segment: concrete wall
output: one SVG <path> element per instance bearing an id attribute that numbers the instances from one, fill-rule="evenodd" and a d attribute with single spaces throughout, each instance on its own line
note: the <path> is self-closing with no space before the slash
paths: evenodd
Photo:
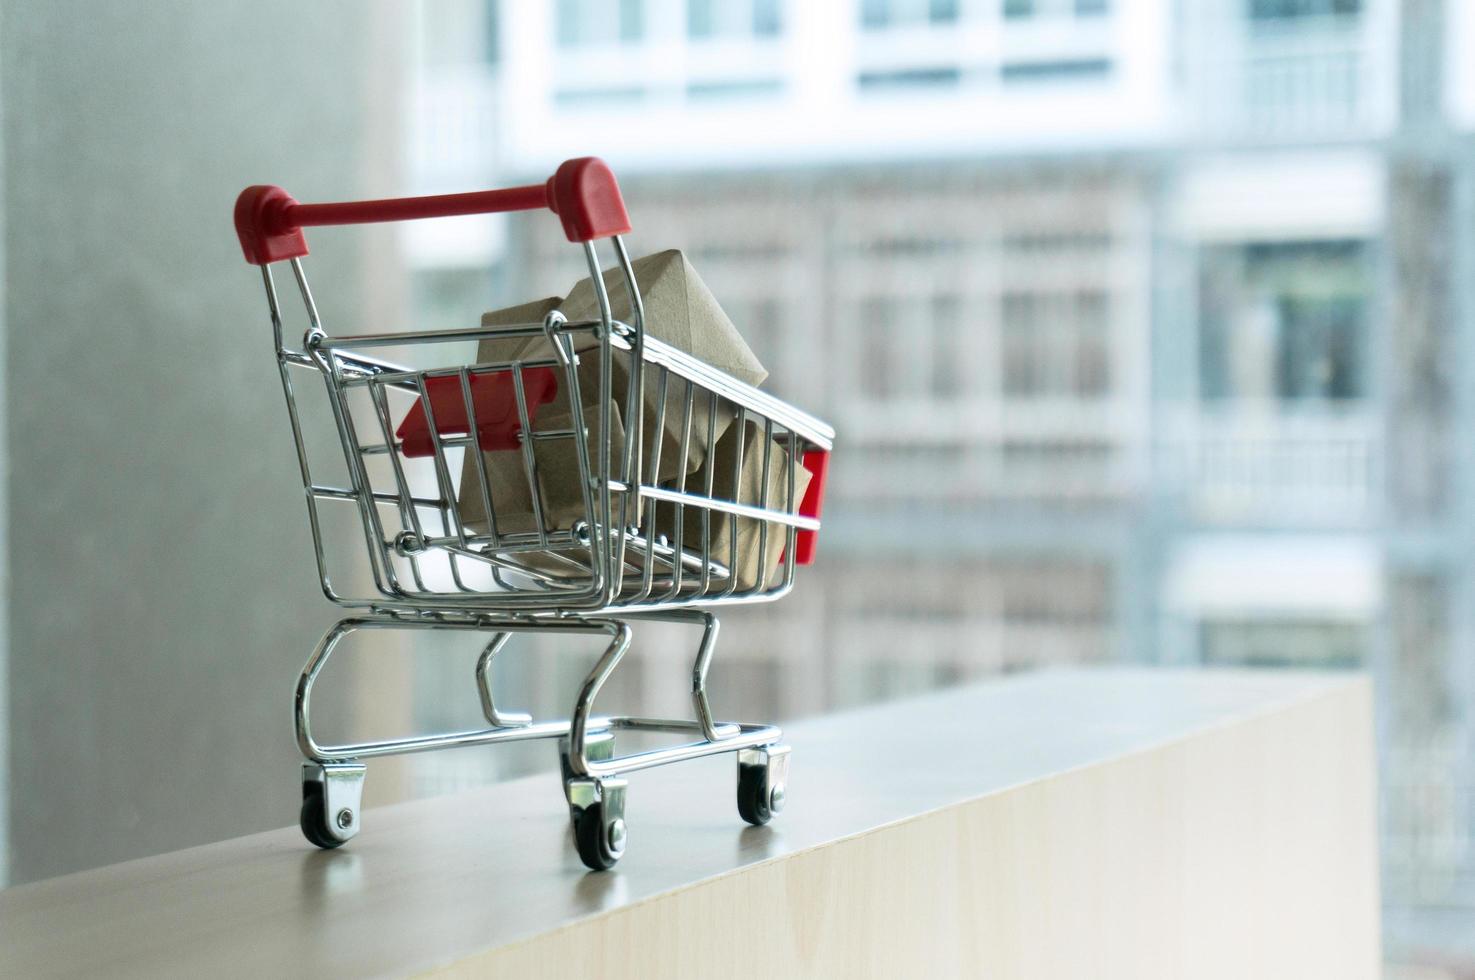
<path id="1" fill-rule="evenodd" d="M 235 194 L 247 183 L 280 183 L 304 201 L 395 190 L 391 175 L 400 143 L 394 119 L 401 30 L 388 3 L 10 0 L 0 17 L 0 99 L 4 112 L 4 326 L 9 334 L 3 393 L 8 455 L 9 836 L 11 884 L 290 823 L 298 796 L 290 721 L 291 684 L 313 640 L 336 615 L 315 589 L 302 504 L 257 272 L 243 263 L 228 219 Z M 315 236 L 310 269 L 326 314 L 340 320 L 394 303 L 381 289 L 385 239 L 330 232 Z"/>

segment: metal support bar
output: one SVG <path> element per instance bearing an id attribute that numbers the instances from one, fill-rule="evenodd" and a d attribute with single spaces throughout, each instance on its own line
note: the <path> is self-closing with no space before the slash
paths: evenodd
<path id="1" fill-rule="evenodd" d="M 508 713 L 500 712 L 495 705 L 491 688 L 490 671 L 493 659 L 506 645 L 512 634 L 508 631 L 497 634 L 484 649 L 478 660 L 476 671 L 476 677 L 484 715 L 491 724 L 497 728 L 519 728 L 531 725 L 533 720 L 531 714 L 518 712 Z"/>
<path id="2" fill-rule="evenodd" d="M 493 724 L 490 728 L 325 746 L 312 737 L 310 716 L 312 691 L 320 672 L 344 638 L 360 629 L 424 629 L 493 631 L 498 634 L 484 650 L 478 665 L 478 678 L 481 683 L 492 658 L 501 649 L 507 635 L 514 632 L 557 632 L 588 633 L 609 632 L 617 624 L 572 620 L 540 622 L 512 621 L 418 621 L 386 617 L 346 619 L 329 628 L 304 666 L 297 685 L 294 714 L 297 743 L 304 757 L 315 762 L 325 763 L 502 742 L 558 737 L 570 734 L 571 722 L 562 720 L 537 723 L 514 714 L 500 714 L 491 700 L 490 687 L 480 685 L 484 708 Z M 607 727 L 603 719 L 588 719 L 585 723 L 595 729 Z"/>

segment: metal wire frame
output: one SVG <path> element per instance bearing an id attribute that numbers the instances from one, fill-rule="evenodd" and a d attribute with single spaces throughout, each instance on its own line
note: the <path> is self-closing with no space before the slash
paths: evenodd
<path id="1" fill-rule="evenodd" d="M 297 685 L 294 712 L 296 739 L 304 757 L 320 764 L 494 743 L 557 737 L 569 738 L 569 765 L 575 776 L 597 778 L 644 769 L 711 754 L 776 743 L 782 730 L 772 725 L 715 722 L 705 687 L 718 630 L 716 617 L 698 610 L 661 610 L 635 614 L 639 617 L 701 626 L 702 636 L 691 672 L 695 720 L 593 715 L 596 696 L 629 648 L 632 632 L 628 621 L 598 618 L 500 620 L 495 618 L 442 615 L 423 618 L 384 615 L 344 619 L 329 629 L 305 664 Z M 344 639 L 361 630 L 406 630 L 489 632 L 491 636 L 477 661 L 475 673 L 483 711 L 491 727 L 356 743 L 322 744 L 312 734 L 311 699 L 316 680 Z M 590 634 L 608 636 L 610 641 L 581 686 L 570 720 L 535 722 L 529 714 L 503 712 L 495 703 L 490 680 L 490 666 L 512 635 L 522 633 Z M 588 758 L 587 741 L 591 732 L 625 730 L 696 734 L 698 739 L 599 761 Z"/>
<path id="2" fill-rule="evenodd" d="M 806 448 L 829 449 L 834 432 L 817 420 L 647 335 L 640 294 L 623 241 L 612 241 L 630 303 L 632 324 L 615 320 L 593 245 L 584 247 L 601 318 L 572 325 L 555 312 L 538 325 L 330 337 L 323 328 L 300 258 L 290 261 L 309 327 L 300 349 L 284 344 L 280 306 L 270 266 L 262 269 L 282 380 L 298 456 L 321 586 L 328 599 L 344 606 L 399 612 L 466 610 L 526 615 L 597 615 L 604 612 L 771 601 L 793 588 L 796 531 L 818 527 L 818 522 L 798 515 L 796 468 Z M 511 374 L 521 429 L 521 455 L 533 513 L 533 531 L 511 533 L 500 530 L 485 462 L 477 447 L 472 378 L 497 371 Z M 319 505 L 325 502 L 357 504 L 377 596 L 352 596 L 336 588 L 330 574 Z M 549 357 L 416 369 L 389 363 L 365 352 L 377 347 L 543 338 Z M 292 375 L 301 368 L 322 378 L 349 477 L 347 487 L 315 482 Z M 542 509 L 547 488 L 540 475 L 535 444 L 553 440 L 571 441 L 577 459 L 584 518 L 570 527 L 550 528 Z M 427 418 L 436 494 L 415 494 L 394 431 L 390 396 L 417 401 Z M 705 414 L 704 450 L 711 454 L 720 417 L 739 427 L 729 500 L 717 494 L 715 460 L 707 460 L 699 488 L 687 488 L 697 407 Z M 559 371 L 569 392 L 570 426 L 557 430 L 535 430 L 524 387 L 524 371 L 542 367 Z M 436 422 L 428 381 L 457 377 L 469 424 L 467 435 L 447 435 Z M 473 531 L 462 518 L 460 497 L 447 450 L 460 448 L 474 476 L 487 528 Z M 681 421 L 674 480 L 661 481 L 663 438 L 655 438 L 646 459 L 639 453 L 648 415 L 663 429 L 673 407 Z M 740 500 L 743 437 L 749 425 L 761 426 L 763 454 L 756 503 Z M 739 588 L 738 522 L 756 521 L 761 570 L 752 586 Z M 771 582 L 768 564 L 770 523 L 785 529 L 784 553 L 779 573 Z M 612 398 L 623 395 L 624 440 L 617 459 L 611 455 Z M 789 460 L 779 501 L 769 500 L 776 441 Z M 597 399 L 580 390 L 580 357 L 597 364 Z M 714 545 L 711 530 L 717 513 L 727 520 L 727 548 Z M 389 486 L 377 485 L 369 466 L 386 459 Z M 368 423 L 350 402 L 360 391 L 368 397 Z M 624 364 L 628 383 L 616 393 L 613 372 L 616 362 Z M 468 582 L 467 566 L 490 576 L 490 585 Z M 654 409 L 646 403 L 646 379 L 654 383 Z M 662 515 L 670 520 L 669 536 L 660 534 Z M 576 355 L 578 337 L 594 345 Z M 595 430 L 593 453 L 582 433 Z M 429 581 L 449 576 L 449 587 Z"/>
<path id="3" fill-rule="evenodd" d="M 294 716 L 298 745 L 306 759 L 304 800 L 314 787 L 336 823 L 303 826 L 312 842 L 331 847 L 357 833 L 363 758 L 555 736 L 563 740 L 568 800 L 583 813 L 602 797 L 601 819 L 623 841 L 623 773 L 734 750 L 742 773 L 760 764 L 777 809 L 788 762 L 777 726 L 716 722 L 706 688 L 719 622 L 705 606 L 775 600 L 794 586 L 797 531 L 818 528 L 818 520 L 800 516 L 797 472 L 806 450 L 831 448 L 832 429 L 792 407 L 646 335 L 644 307 L 625 246 L 617 236 L 612 243 L 630 303 L 630 324 L 615 320 L 595 249 L 586 242 L 585 255 L 600 314 L 597 321 L 569 323 L 556 311 L 539 323 L 492 328 L 332 337 L 324 329 L 300 259 L 289 260 L 309 325 L 300 348 L 285 344 L 280 304 L 270 264 L 262 267 L 279 369 L 296 448 L 321 589 L 336 604 L 370 611 L 330 627 L 299 674 Z M 489 634 L 475 668 L 486 728 L 345 744 L 321 744 L 311 733 L 311 694 L 322 669 L 344 639 L 359 631 L 389 629 L 474 631 Z M 643 617 L 701 626 L 691 677 L 693 719 L 595 716 L 596 696 L 630 647 L 633 620 Z M 515 633 L 607 634 L 609 643 L 582 682 L 568 720 L 543 721 L 499 707 L 491 687 L 491 664 Z M 517 415 L 522 476 L 527 482 L 533 529 L 513 531 L 499 522 L 492 477 L 480 445 L 473 384 L 479 376 L 510 374 Z M 376 596 L 356 596 L 334 584 L 325 545 L 323 503 L 356 506 Z M 347 474 L 346 487 L 316 480 L 293 375 L 309 370 L 322 381 Z M 426 368 L 396 365 L 367 353 L 377 347 L 544 340 L 546 356 Z M 562 440 L 573 443 L 581 517 L 567 526 L 549 526 L 537 447 Z M 429 468 L 435 492 L 417 492 L 395 429 L 391 397 L 423 412 L 431 445 Z M 569 402 L 569 423 L 557 429 L 535 427 L 524 374 L 539 368 L 560 372 Z M 606 738 L 591 758 L 590 735 L 618 729 L 686 734 L 694 740 L 613 757 Z M 466 422 L 464 435 L 438 426 L 430 382 L 456 378 Z M 750 585 L 740 584 L 739 521 L 757 522 L 758 573 Z M 751 426 L 760 434 L 756 500 L 743 500 L 744 452 Z M 718 474 L 719 422 L 736 428 L 731 471 Z M 784 551 L 778 576 L 770 581 L 769 525 L 782 528 Z M 462 515 L 462 496 L 474 485 L 486 527 L 471 527 Z M 673 466 L 662 467 L 672 412 L 680 419 Z M 581 390 L 580 360 L 595 367 L 596 398 Z M 788 465 L 777 501 L 769 499 L 778 454 Z M 623 433 L 618 454 L 611 451 L 617 397 Z M 464 455 L 459 483 L 447 452 L 456 448 Z M 714 520 L 726 521 L 726 549 L 714 540 Z M 646 456 L 642 445 L 649 418 L 657 433 Z M 615 364 L 624 366 L 625 385 L 616 391 Z M 692 466 L 698 443 L 704 457 Z"/>

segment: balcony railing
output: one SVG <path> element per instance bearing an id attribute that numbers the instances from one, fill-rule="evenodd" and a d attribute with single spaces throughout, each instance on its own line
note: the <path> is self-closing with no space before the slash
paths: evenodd
<path id="1" fill-rule="evenodd" d="M 1296 140 L 1345 138 L 1372 135 L 1379 127 L 1386 100 L 1384 90 L 1389 80 L 1367 26 L 1355 21 L 1349 24 L 1330 19 L 1282 26 L 1252 25 L 1202 45 L 1196 64 L 1198 78 L 1195 119 L 1198 130 L 1205 136 Z"/>
<path id="2" fill-rule="evenodd" d="M 1209 523 L 1254 523 L 1338 526 L 1365 524 L 1373 518 L 1381 464 L 1380 443 L 1374 419 L 1367 413 L 1335 414 L 1229 410 L 1199 413 L 1183 420 L 1159 445 L 1160 472 L 1165 484 L 1183 496 L 1193 517 Z"/>

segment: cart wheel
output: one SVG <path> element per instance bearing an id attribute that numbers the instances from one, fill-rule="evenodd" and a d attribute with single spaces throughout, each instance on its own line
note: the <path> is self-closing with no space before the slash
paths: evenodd
<path id="1" fill-rule="evenodd" d="M 755 826 L 766 825 L 772 818 L 765 767 L 744 765 L 740 767 L 737 790 L 737 803 L 739 813 L 743 820 Z"/>
<path id="2" fill-rule="evenodd" d="M 590 870 L 602 871 L 613 867 L 623 853 L 625 841 L 625 825 L 622 817 L 606 822 L 603 802 L 596 802 L 576 813 L 574 817 L 575 841 L 580 858 Z"/>
<path id="3" fill-rule="evenodd" d="M 789 746 L 779 744 L 740 749 L 737 754 L 738 770 L 737 800 L 739 813 L 746 822 L 755 826 L 765 825 L 785 806 L 790 752 Z"/>
<path id="4" fill-rule="evenodd" d="M 317 781 L 305 781 L 303 785 L 303 800 L 300 812 L 300 827 L 305 838 L 319 848 L 328 849 L 336 848 L 345 843 L 326 832 L 326 811 L 322 783 Z"/>

